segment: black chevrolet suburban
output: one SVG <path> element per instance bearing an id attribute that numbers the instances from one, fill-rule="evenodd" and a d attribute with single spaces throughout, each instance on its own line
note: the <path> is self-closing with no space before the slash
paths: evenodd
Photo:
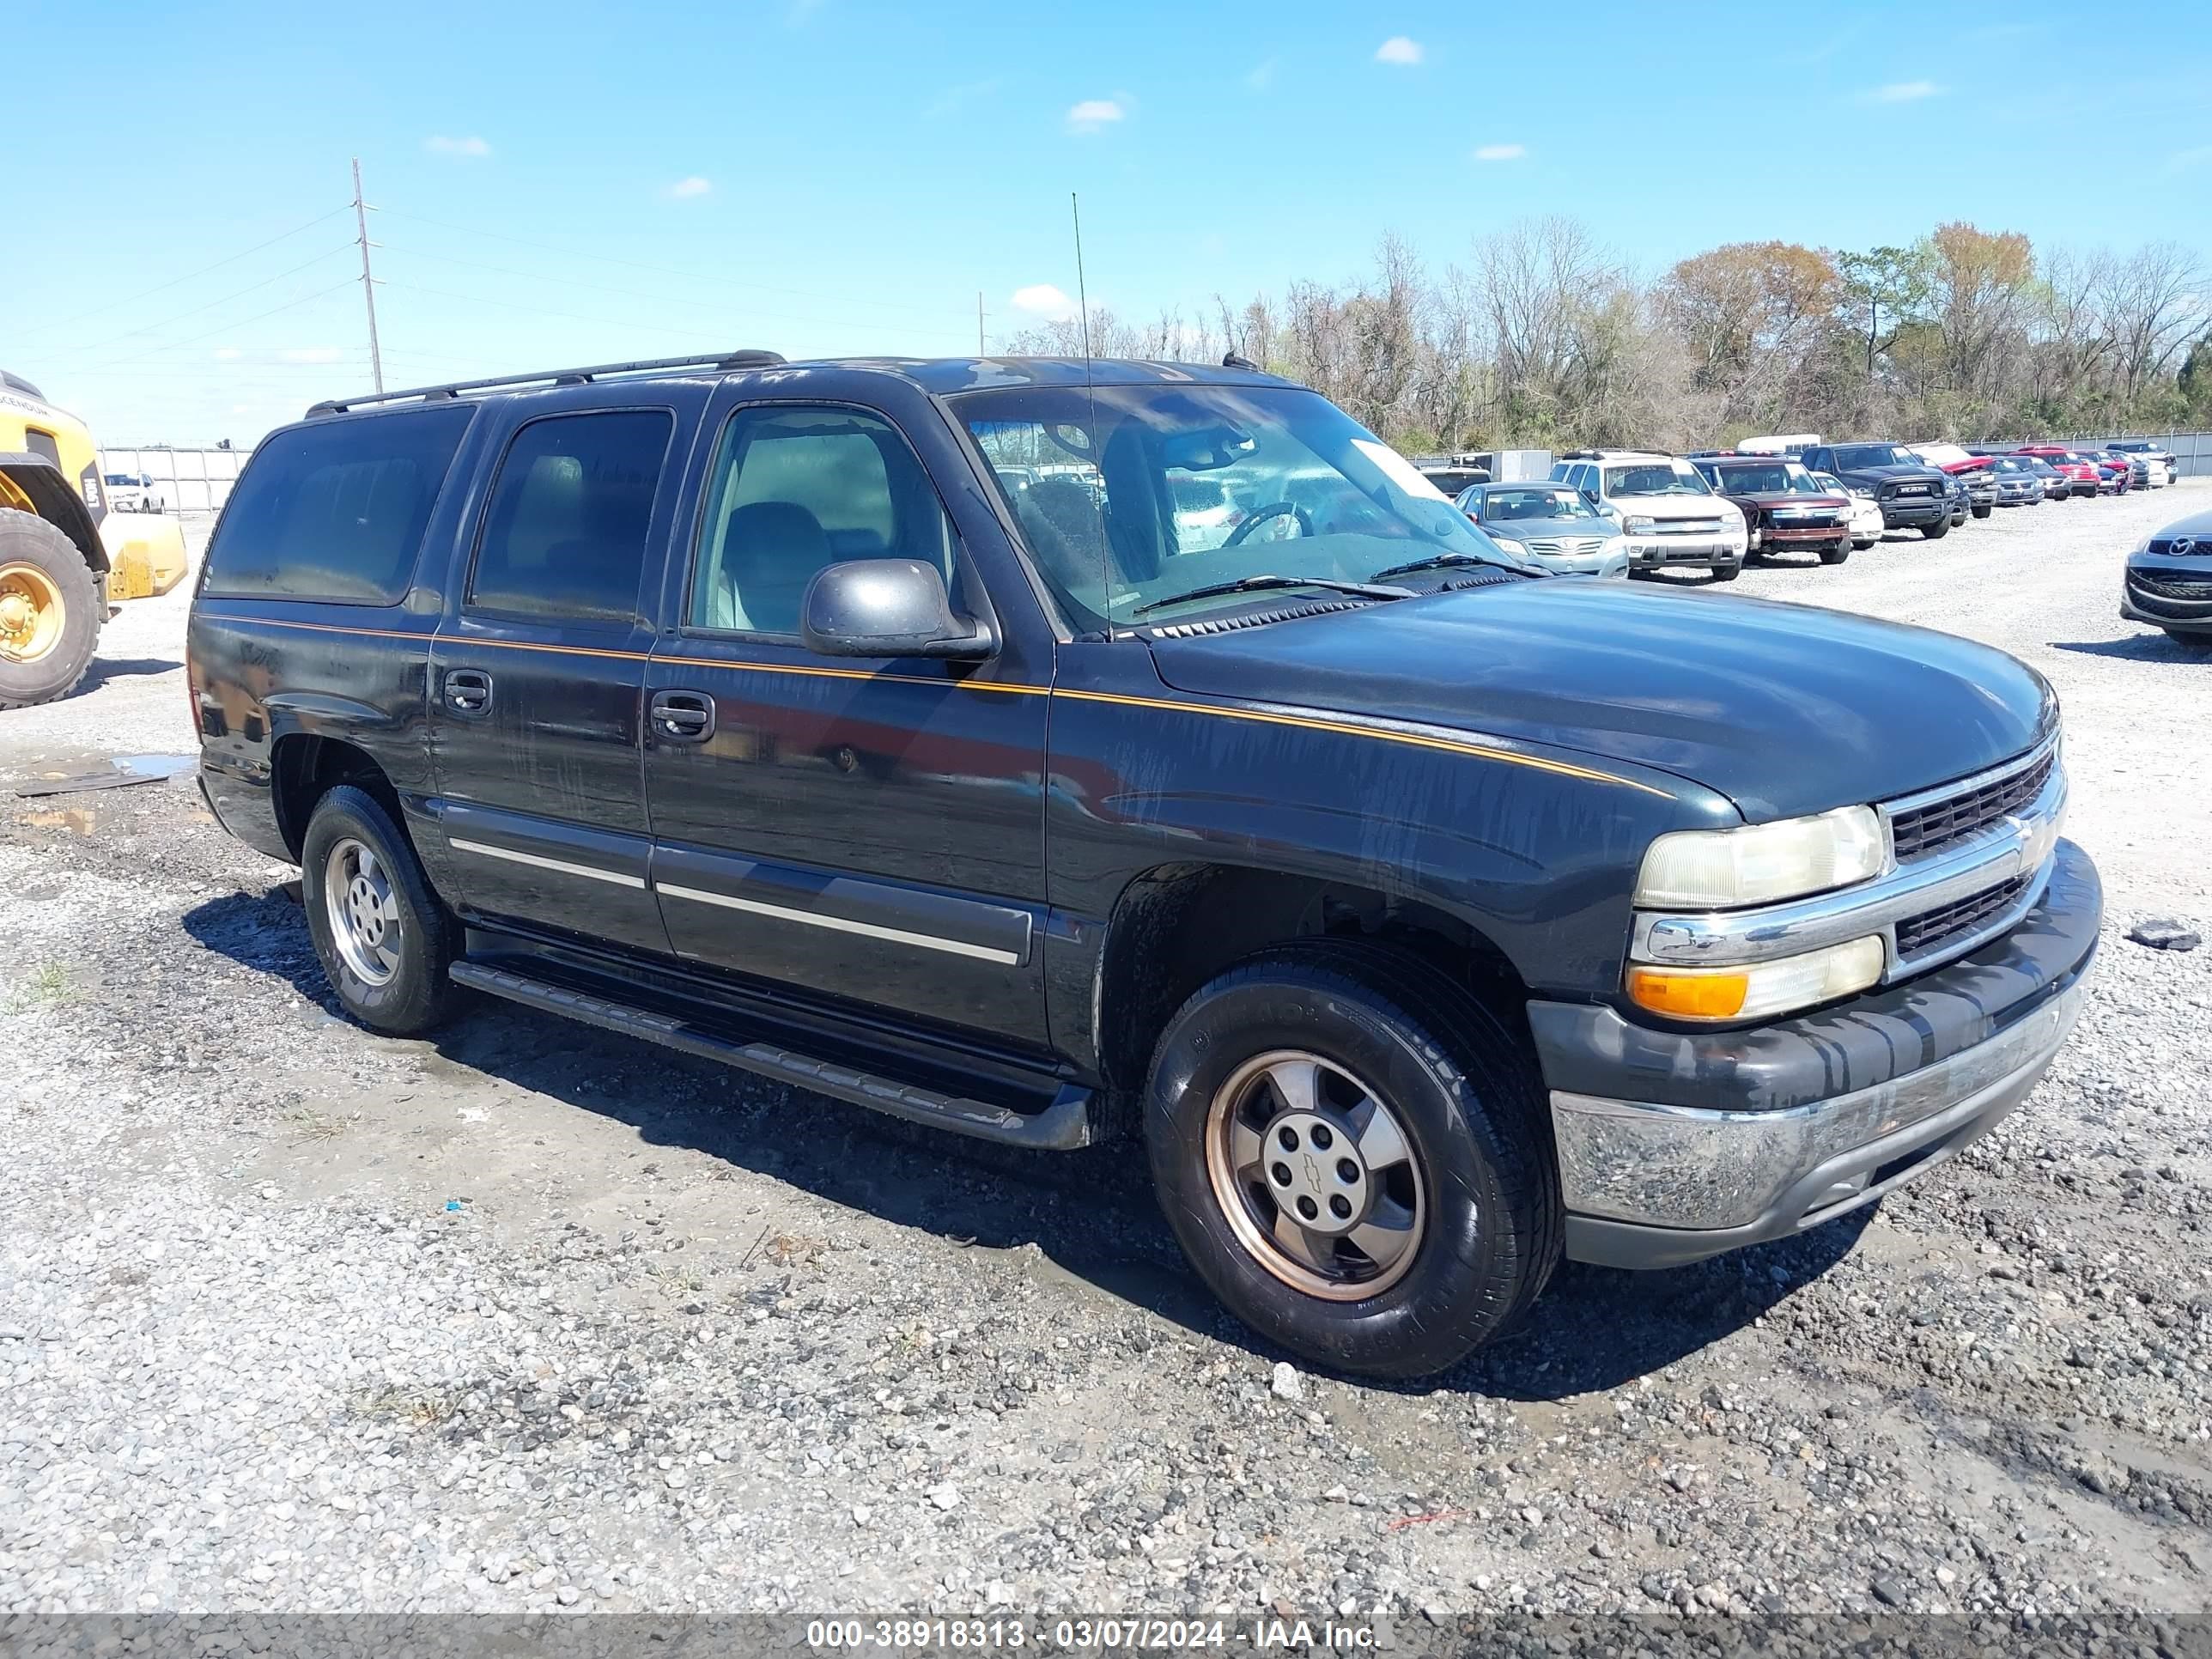
<path id="1" fill-rule="evenodd" d="M 424 1032 L 471 990 L 633 1035 L 908 1119 L 1026 1148 L 1141 1141 L 1168 1219 L 1198 1271 L 1240 1318 L 1291 1351 L 1348 1371 L 1418 1376 L 1449 1365 L 1530 1306 L 1561 1259 L 1654 1268 L 1794 1235 L 1923 1174 L 2012 1109 L 2045 1071 L 2080 1006 L 2102 902 L 2094 866 L 2058 830 L 2066 791 L 2053 694 L 2027 667 L 1981 645 L 1832 612 L 1548 577 L 1498 549 L 1407 463 L 1319 395 L 1249 368 L 1037 359 L 809 362 L 744 353 L 456 385 L 321 404 L 258 448 L 212 536 L 189 623 L 189 675 L 208 803 L 233 835 L 301 870 L 307 924 L 339 1003 L 374 1031 Z"/>

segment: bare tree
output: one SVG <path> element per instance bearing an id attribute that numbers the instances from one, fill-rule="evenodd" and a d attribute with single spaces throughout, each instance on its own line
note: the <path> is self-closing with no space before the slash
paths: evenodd
<path id="1" fill-rule="evenodd" d="M 2132 405 L 2151 379 L 2163 374 L 2199 329 L 2207 315 L 2203 268 L 2195 256 L 2174 242 L 2148 244 L 2125 260 L 2110 265 L 2102 287 L 2103 308 L 2112 338 L 2122 399 Z"/>

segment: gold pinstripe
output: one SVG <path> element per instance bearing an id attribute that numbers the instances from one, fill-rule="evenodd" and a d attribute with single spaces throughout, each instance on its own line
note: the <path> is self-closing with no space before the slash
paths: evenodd
<path id="1" fill-rule="evenodd" d="M 661 655 L 634 651 L 473 636 L 434 636 L 428 631 L 397 630 L 209 612 L 209 621 L 428 643 L 434 637 L 470 646 L 793 676 L 805 678 L 890 682 L 957 689 L 973 692 L 1052 697 L 1284 726 L 1379 740 L 1528 768 L 1579 780 L 1611 784 L 1672 799 L 1668 790 L 1581 765 L 1465 740 L 1411 732 L 1377 724 L 1222 704 L 1200 703 L 1091 690 L 974 680 L 948 680 L 858 669 Z"/>

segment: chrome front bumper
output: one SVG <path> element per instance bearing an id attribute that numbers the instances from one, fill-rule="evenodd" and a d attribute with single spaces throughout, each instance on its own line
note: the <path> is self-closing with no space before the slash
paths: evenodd
<path id="1" fill-rule="evenodd" d="M 2013 1109 L 2039 1079 L 2075 1024 L 2087 987 L 2079 978 L 2069 988 L 1994 1036 L 1932 1065 L 1881 1084 L 1787 1110 L 1746 1113 L 1615 1100 L 1553 1091 L 1552 1110 L 1572 1257 L 1620 1266 L 1665 1267 L 1795 1233 L 1875 1200 L 1944 1161 Z"/>

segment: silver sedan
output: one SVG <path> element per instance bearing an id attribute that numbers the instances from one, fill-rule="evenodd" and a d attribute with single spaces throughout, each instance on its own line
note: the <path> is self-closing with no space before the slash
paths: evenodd
<path id="1" fill-rule="evenodd" d="M 1629 555 L 1619 521 L 1574 489 L 1559 483 L 1540 482 L 1475 483 L 1461 492 L 1455 503 L 1494 543 L 1557 574 L 1626 580 L 1629 571 Z"/>

